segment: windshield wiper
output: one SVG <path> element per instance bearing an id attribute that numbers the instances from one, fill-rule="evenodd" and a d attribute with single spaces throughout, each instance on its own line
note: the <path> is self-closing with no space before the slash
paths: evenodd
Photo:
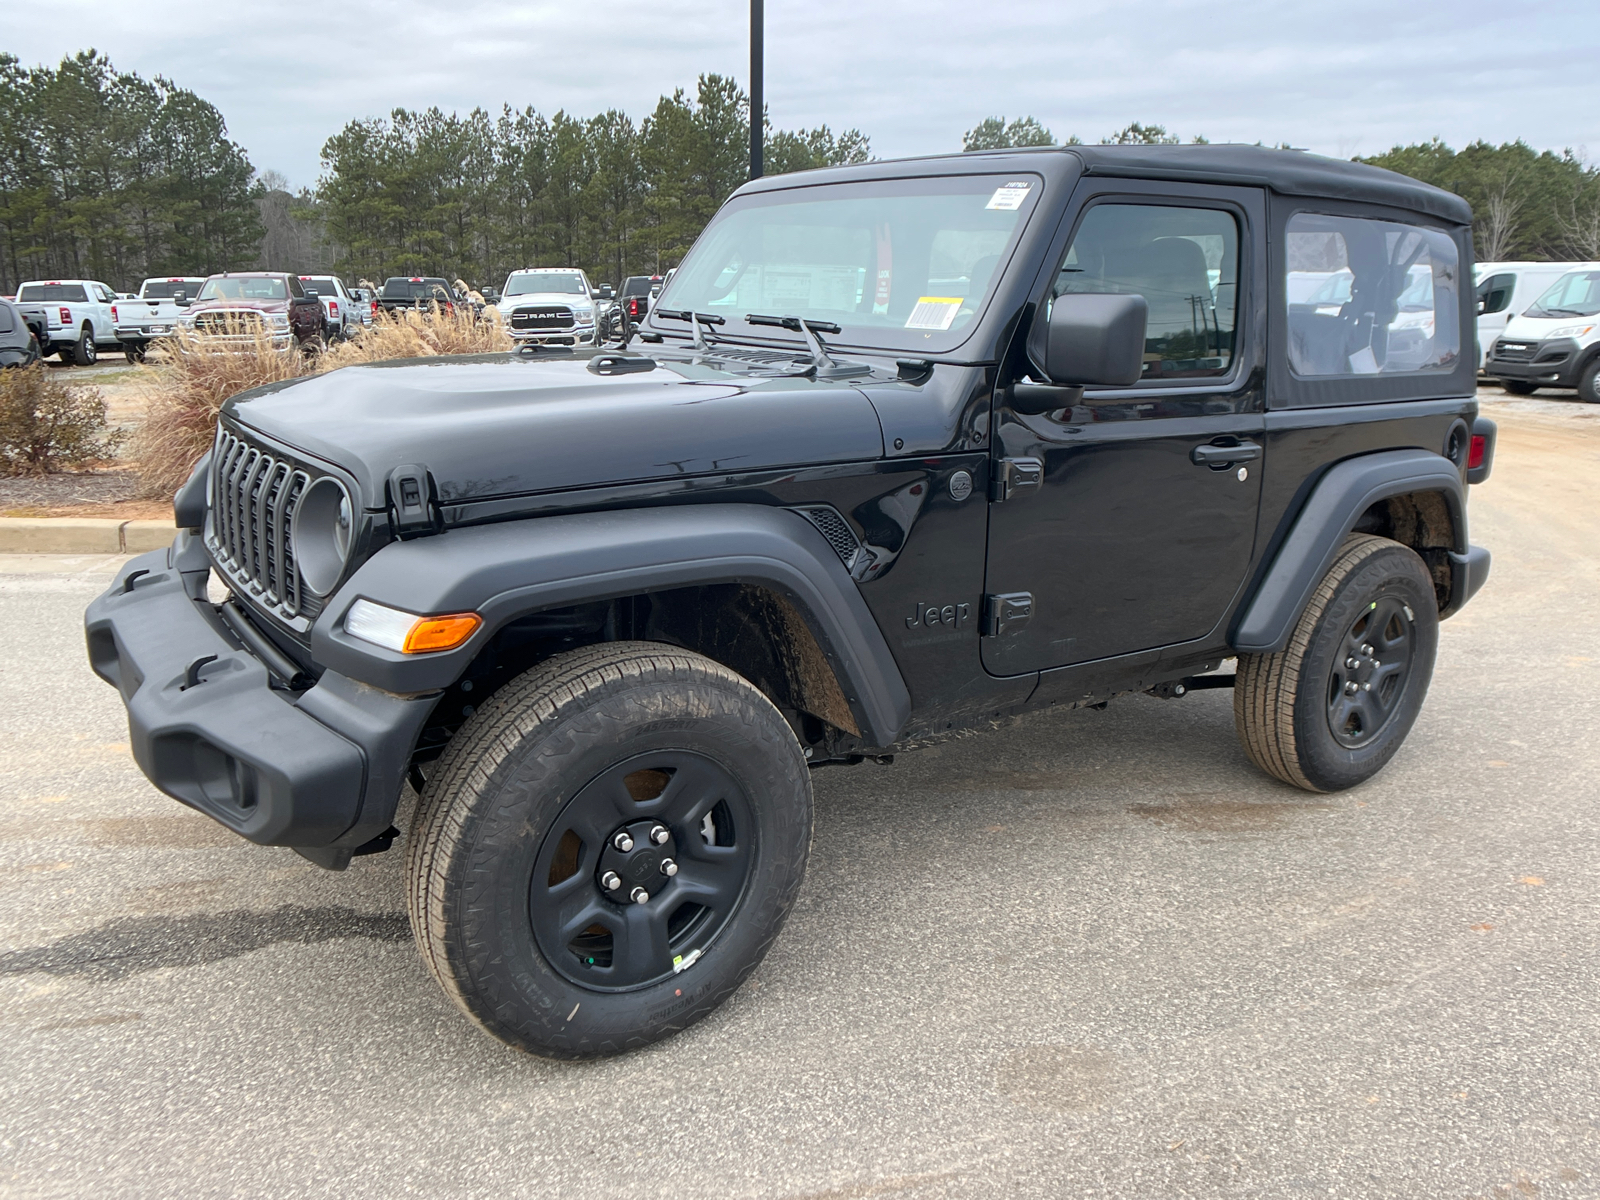
<path id="1" fill-rule="evenodd" d="M 1553 308 L 1544 310 L 1543 311 L 1551 315 L 1584 317 L 1591 314 L 1587 314 L 1580 311 L 1564 308 Z"/>
<path id="2" fill-rule="evenodd" d="M 667 310 L 656 308 L 653 313 L 658 317 L 692 323 L 693 333 L 692 348 L 696 350 L 705 350 L 710 348 L 710 343 L 703 337 L 702 326 L 721 326 L 725 324 L 725 318 L 719 315 L 681 310 Z"/>
<path id="3" fill-rule="evenodd" d="M 871 368 L 865 364 L 841 364 L 832 359 L 820 337 L 819 333 L 838 334 L 843 331 L 837 323 L 808 320 L 793 316 L 781 316 L 757 314 L 746 314 L 745 321 L 751 325 L 776 327 L 803 333 L 812 357 L 816 378 L 845 378 L 870 374 Z"/>

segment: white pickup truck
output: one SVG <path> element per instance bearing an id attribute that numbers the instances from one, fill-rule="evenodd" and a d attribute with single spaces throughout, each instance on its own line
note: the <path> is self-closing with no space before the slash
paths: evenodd
<path id="1" fill-rule="evenodd" d="M 137 297 L 129 300 L 119 299 L 113 309 L 115 333 L 129 363 L 143 361 L 149 341 L 168 335 L 175 329 L 180 312 L 189 305 L 205 282 L 204 277 L 162 277 L 144 280 Z"/>
<path id="2" fill-rule="evenodd" d="M 43 316 L 42 326 L 35 319 L 29 322 L 45 330 L 45 336 L 39 339 L 41 354 L 57 353 L 63 362 L 89 365 L 95 362 L 99 346 L 116 346 L 115 307 L 118 302 L 112 290 L 100 281 L 80 280 L 27 281 L 20 285 L 16 303 L 25 318 Z"/>
<path id="3" fill-rule="evenodd" d="M 324 335 L 329 342 L 340 341 L 360 334 L 370 319 L 364 323 L 356 302 L 342 281 L 336 277 L 321 275 L 300 275 L 301 287 L 309 294 L 315 295 L 322 304 L 325 324 Z"/>

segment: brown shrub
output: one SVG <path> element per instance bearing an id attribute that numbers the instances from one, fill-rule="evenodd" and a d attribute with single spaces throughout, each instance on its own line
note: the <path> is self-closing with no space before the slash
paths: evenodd
<path id="1" fill-rule="evenodd" d="M 402 358 L 504 352 L 512 349 L 512 341 L 502 325 L 496 322 L 476 318 L 462 307 L 446 313 L 435 307 L 430 311 L 407 310 L 395 315 L 380 311 L 369 328 L 357 338 L 331 347 L 318 364 L 318 369 L 327 370 L 349 365 Z"/>
<path id="2" fill-rule="evenodd" d="M 40 474 L 84 465 L 113 456 L 125 435 L 108 427 L 106 406 L 99 389 L 69 384 L 55 371 L 39 362 L 26 367 L 0 370 L 0 472 L 7 474 Z"/>
<path id="3" fill-rule="evenodd" d="M 448 314 L 435 309 L 428 313 L 410 311 L 394 316 L 382 312 L 360 337 L 311 356 L 274 349 L 266 333 L 257 334 L 254 343 L 218 345 L 215 339 L 183 332 L 164 342 L 166 364 L 155 373 L 149 390 L 148 418 L 134 437 L 132 451 L 139 464 L 144 495 L 168 496 L 181 486 L 213 441 L 218 411 L 227 399 L 250 388 L 351 365 L 394 359 L 508 351 L 513 344 L 500 324 L 479 320 L 460 310 Z"/>
<path id="4" fill-rule="evenodd" d="M 135 433 L 130 449 L 140 468 L 142 494 L 149 496 L 170 496 L 181 486 L 213 442 L 218 410 L 228 398 L 254 387 L 295 378 L 308 372 L 310 365 L 301 354 L 276 349 L 265 331 L 256 333 L 253 343 L 218 344 L 217 339 L 182 331 L 161 343 L 164 362 L 146 386 L 148 410 L 145 422 Z"/>

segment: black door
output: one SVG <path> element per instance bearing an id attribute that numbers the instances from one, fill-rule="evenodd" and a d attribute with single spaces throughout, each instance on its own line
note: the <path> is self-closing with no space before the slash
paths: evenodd
<path id="1" fill-rule="evenodd" d="M 1222 621 L 1244 581 L 1253 547 L 1262 466 L 1264 307 L 1264 202 L 1259 190 L 1098 180 L 1101 189 L 1075 198 L 1070 242 L 1038 310 L 1044 320 L 1050 299 L 1070 291 L 1143 294 L 1149 306 L 1144 376 L 1133 387 L 1087 391 L 1079 404 L 1041 416 L 1015 412 L 1004 388 L 996 396 L 996 478 L 1016 481 L 1009 495 L 991 501 L 986 591 L 992 595 L 1031 594 L 1031 606 L 1003 606 L 1000 631 L 983 639 L 983 664 L 990 673 L 1005 675 L 1059 667 L 1203 639 Z"/>

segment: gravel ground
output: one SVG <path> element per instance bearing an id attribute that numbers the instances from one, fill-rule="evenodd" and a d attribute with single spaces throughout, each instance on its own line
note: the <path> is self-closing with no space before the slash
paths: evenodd
<path id="1" fill-rule="evenodd" d="M 1379 778 L 1346 794 L 1309 796 L 1260 777 L 1236 747 L 1227 693 L 1121 700 L 1102 712 L 1036 716 L 991 734 L 869 766 L 818 772 L 815 846 L 802 898 L 771 955 L 727 1006 L 686 1033 L 643 1052 L 599 1063 L 559 1064 L 516 1055 L 473 1029 L 428 980 L 407 937 L 399 854 L 360 859 L 342 876 L 320 871 L 286 851 L 252 847 L 154 792 L 129 761 L 121 703 L 83 664 L 81 611 L 115 566 L 107 560 L 0 562 L 0 1185 L 4 1195 L 170 1197 L 944 1197 L 1557 1198 L 1600 1196 L 1600 744 L 1600 424 L 1507 406 L 1494 479 L 1472 497 L 1473 538 L 1494 550 L 1494 576 L 1474 603 L 1444 627 L 1432 695 L 1406 747 Z"/>

